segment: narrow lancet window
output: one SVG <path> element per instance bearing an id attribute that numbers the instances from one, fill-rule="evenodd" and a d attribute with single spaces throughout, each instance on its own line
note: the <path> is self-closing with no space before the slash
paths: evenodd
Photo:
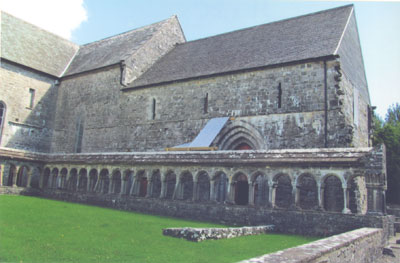
<path id="1" fill-rule="evenodd" d="M 156 99 L 153 99 L 152 102 L 152 120 L 155 120 L 156 116 Z"/>
<path id="2" fill-rule="evenodd" d="M 277 96 L 278 102 L 278 108 L 281 108 L 282 104 L 282 90 L 281 83 L 279 83 L 278 88 L 278 98 Z"/>
<path id="3" fill-rule="evenodd" d="M 208 113 L 208 94 L 207 92 L 204 98 L 203 112 L 204 114 Z"/>
<path id="4" fill-rule="evenodd" d="M 84 120 L 82 116 L 78 117 L 76 124 L 76 133 L 75 148 L 75 152 L 77 153 L 81 153 L 82 151 L 82 144 L 84 128 Z"/>
<path id="5" fill-rule="evenodd" d="M 29 107 L 29 108 L 33 108 L 34 107 L 35 91 L 34 89 L 29 89 L 30 96 Z"/>

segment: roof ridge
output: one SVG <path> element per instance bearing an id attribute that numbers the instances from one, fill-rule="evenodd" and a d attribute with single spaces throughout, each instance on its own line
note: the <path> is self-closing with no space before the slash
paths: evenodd
<path id="1" fill-rule="evenodd" d="M 91 42 L 81 45 L 81 47 L 89 46 L 96 43 L 111 39 L 121 37 L 130 33 L 137 32 L 137 31 L 146 29 L 159 24 L 159 25 L 163 24 L 168 21 L 174 16 L 171 17 L 154 23 L 133 29 L 126 31 L 120 33 L 112 36 L 107 37 Z"/>
<path id="2" fill-rule="evenodd" d="M 24 23 L 34 27 L 39 30 L 45 32 L 54 36 L 62 40 L 69 42 L 69 43 L 75 45 L 73 46 L 79 47 L 79 45 L 75 43 L 70 40 L 59 35 L 48 30 L 42 28 L 36 25 L 21 18 L 11 14 L 2 10 L 0 10 L 1 12 L 18 20 Z"/>
<path id="3" fill-rule="evenodd" d="M 282 19 L 277 21 L 273 21 L 268 23 L 261 24 L 245 28 L 243 28 L 215 35 L 197 39 L 185 42 L 186 43 L 178 44 L 179 45 L 183 45 L 212 38 L 230 34 L 238 32 L 250 30 L 259 27 L 285 22 L 291 20 L 297 19 L 309 16 L 313 16 L 318 14 L 330 12 L 334 10 L 341 9 L 349 8 L 350 7 L 354 8 L 354 4 L 347 4 L 349 5 L 340 6 L 328 9 L 306 14 L 288 18 Z"/>

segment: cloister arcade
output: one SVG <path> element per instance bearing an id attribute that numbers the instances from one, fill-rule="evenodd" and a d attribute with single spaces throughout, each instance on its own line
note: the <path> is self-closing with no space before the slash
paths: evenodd
<path id="1" fill-rule="evenodd" d="M 22 187 L 39 187 L 45 190 L 62 190 L 72 192 L 94 194 L 107 194 L 121 196 L 128 195 L 146 198 L 157 198 L 192 201 L 197 202 L 212 202 L 241 205 L 262 206 L 280 209 L 294 209 L 327 211 L 349 213 L 366 213 L 366 204 L 359 201 L 367 198 L 360 198 L 360 188 L 365 188 L 365 180 L 361 177 L 355 177 L 352 173 L 326 170 L 312 171 L 301 170 L 284 172 L 276 172 L 270 169 L 261 170 L 247 169 L 238 170 L 220 167 L 211 168 L 195 167 L 185 169 L 174 167 L 162 167 L 158 168 L 150 167 L 116 167 L 44 166 L 39 185 L 38 177 L 33 181 L 33 170 L 38 169 L 32 166 L 22 166 L 18 168 L 11 163 L 8 167 L 9 173 L 4 185 Z"/>
<path id="2" fill-rule="evenodd" d="M 25 187 L 51 193 L 63 191 L 80 195 L 89 195 L 93 197 L 107 195 L 113 200 L 130 197 L 175 200 L 182 202 L 215 203 L 230 205 L 259 207 L 282 210 L 323 211 L 351 214 L 384 213 L 384 206 L 386 181 L 384 171 L 380 165 L 382 158 L 381 152 L 374 153 L 371 149 L 352 150 L 344 154 L 334 149 L 325 150 L 279 151 L 241 151 L 161 153 L 153 154 L 127 153 L 89 154 L 62 156 L 49 156 L 39 161 L 23 160 L 24 156 L 17 158 L 0 160 L 0 185 L 11 187 Z M 367 162 L 363 162 L 364 155 Z M 46 157 L 40 156 L 37 159 Z"/>

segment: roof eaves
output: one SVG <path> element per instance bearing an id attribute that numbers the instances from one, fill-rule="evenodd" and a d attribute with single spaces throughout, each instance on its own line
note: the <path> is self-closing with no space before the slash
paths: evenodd
<path id="1" fill-rule="evenodd" d="M 94 72 L 108 68 L 115 67 L 113 66 L 121 65 L 122 61 L 119 61 L 119 62 L 104 66 L 96 68 L 83 71 L 77 72 L 70 74 L 64 75 L 60 78 L 67 78 L 72 77 L 78 75 L 86 74 L 92 72 Z"/>
<path id="2" fill-rule="evenodd" d="M 10 64 L 15 65 L 16 65 L 23 68 L 37 73 L 42 74 L 55 79 L 58 79 L 59 77 L 55 75 L 39 70 L 35 68 L 30 67 L 19 63 L 8 59 L 3 57 L 0 57 L 0 64 L 2 60 Z"/>

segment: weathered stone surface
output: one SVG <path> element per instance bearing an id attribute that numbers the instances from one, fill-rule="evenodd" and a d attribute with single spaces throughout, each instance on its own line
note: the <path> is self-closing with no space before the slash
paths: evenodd
<path id="1" fill-rule="evenodd" d="M 268 254 L 263 256 L 242 261 L 243 263 L 247 262 L 260 263 L 265 262 L 276 263 L 281 262 L 294 263 L 323 262 L 331 263 L 354 262 L 367 262 L 374 263 L 381 255 L 382 251 L 381 238 L 382 230 L 371 228 L 362 228 L 353 231 L 334 236 L 297 247 L 291 248 L 274 253 Z"/>
<path id="2" fill-rule="evenodd" d="M 5 147 L 31 151 L 34 152 L 49 152 L 52 138 L 55 113 L 55 102 L 59 88 L 55 84 L 56 78 L 30 69 L 21 67 L 12 63 L 2 60 L 0 67 L 0 101 L 4 102 L 6 107 L 5 114 L 3 121 L 3 127 L 0 126 L 0 146 Z M 31 94 L 30 89 L 34 91 L 32 108 L 31 105 Z"/>
<path id="3" fill-rule="evenodd" d="M 210 239 L 216 239 L 233 238 L 241 236 L 264 234 L 272 231 L 274 228 L 273 224 L 266 226 L 249 226 L 245 227 L 225 228 L 192 228 L 188 227 L 184 228 L 171 228 L 163 229 L 163 235 L 186 239 L 190 241 L 198 242 Z"/>
<path id="4" fill-rule="evenodd" d="M 340 85 L 345 92 L 344 97 L 349 99 L 349 103 L 328 105 L 327 122 L 325 125 L 324 100 L 324 66 L 322 62 L 312 62 L 249 72 L 238 73 L 234 75 L 211 77 L 179 83 L 168 84 L 149 88 L 131 90 L 121 93 L 120 70 L 119 66 L 64 79 L 61 85 L 57 104 L 56 130 L 53 142 L 53 152 L 73 152 L 76 134 L 76 120 L 83 115 L 85 119 L 83 152 L 104 152 L 111 151 L 126 152 L 159 150 L 192 141 L 210 118 L 229 116 L 236 117 L 231 122 L 231 127 L 246 127 L 246 131 L 254 136 L 260 134 L 262 149 L 307 148 L 325 148 L 325 136 L 329 147 L 368 147 L 368 136 L 365 132 L 367 121 L 365 114 L 359 114 L 358 127 L 364 127 L 364 133 L 353 133 L 354 125 L 353 115 L 353 88 L 344 78 L 341 82 L 334 79 L 336 72 L 334 68 L 339 62 L 333 61 L 328 63 L 327 82 L 328 102 L 339 100 L 335 87 Z M 279 84 L 282 90 L 281 107 L 278 106 Z M 204 113 L 204 99 L 207 94 L 208 111 Z M 367 107 L 360 97 L 360 110 L 364 111 Z M 153 99 L 156 104 L 154 118 L 152 113 Z M 324 135 L 326 124 L 328 134 Z"/>

